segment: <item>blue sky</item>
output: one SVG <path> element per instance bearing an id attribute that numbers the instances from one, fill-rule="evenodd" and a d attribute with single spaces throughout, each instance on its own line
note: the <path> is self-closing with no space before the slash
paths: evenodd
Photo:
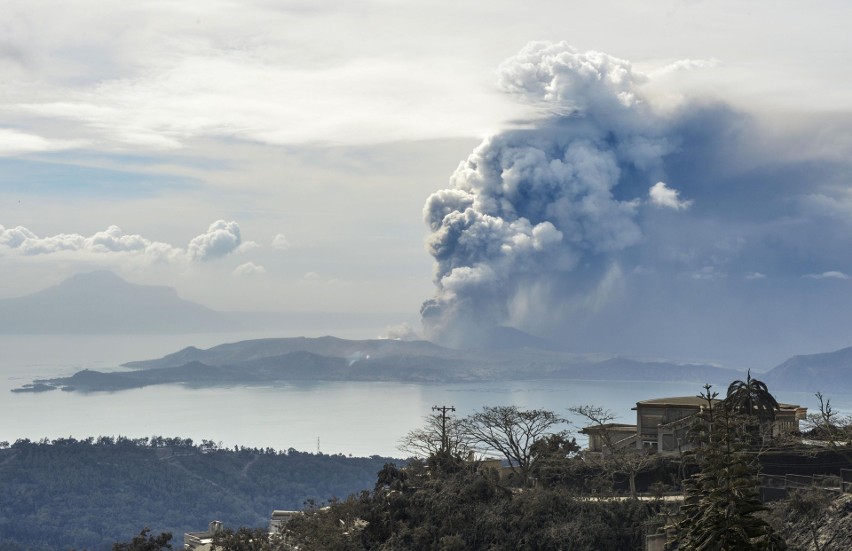
<path id="1" fill-rule="evenodd" d="M 80 1 L 9 2 L 0 24 L 0 298 L 31 293 L 80 271 L 109 268 L 133 282 L 174 286 L 182 296 L 221 310 L 396 312 L 416 330 L 422 303 L 434 298 L 429 336 L 463 335 L 486 321 L 509 324 L 576 345 L 577 349 L 745 362 L 850 343 L 846 298 L 851 289 L 849 164 L 852 136 L 850 7 L 846 2 L 718 1 L 475 3 L 408 0 L 333 2 L 210 1 L 111 3 Z M 515 201 L 506 174 L 486 186 L 458 165 L 470 157 L 500 155 L 531 145 L 547 155 L 572 151 L 574 168 L 580 167 L 578 140 L 630 144 L 613 158 L 619 174 L 601 188 L 579 177 L 588 192 L 564 197 L 539 213 Z M 424 221 L 426 199 L 441 190 L 466 191 L 473 202 L 468 216 L 504 225 L 503 234 L 476 235 L 478 245 L 514 246 L 512 254 L 461 247 Z M 568 50 L 586 58 L 605 86 L 578 80 L 584 70 L 565 61 Z M 524 50 L 533 41 L 548 41 L 552 56 Z M 583 197 L 599 202 L 577 215 Z M 440 240 L 453 254 L 426 248 Z M 468 222 L 463 245 L 480 226 Z M 429 204 L 459 208 L 445 197 Z M 722 353 L 723 342 L 744 353 Z M 785 301 L 792 305 L 781 316 L 776 305 Z"/>

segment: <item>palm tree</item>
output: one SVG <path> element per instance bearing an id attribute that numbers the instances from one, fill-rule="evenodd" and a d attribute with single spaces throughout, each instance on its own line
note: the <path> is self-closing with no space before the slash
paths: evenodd
<path id="1" fill-rule="evenodd" d="M 750 417 L 756 416 L 759 421 L 774 420 L 776 411 L 781 407 L 769 391 L 767 385 L 761 381 L 751 378 L 749 369 L 746 381 L 736 380 L 729 385 L 724 405 L 732 411 L 742 413 Z"/>

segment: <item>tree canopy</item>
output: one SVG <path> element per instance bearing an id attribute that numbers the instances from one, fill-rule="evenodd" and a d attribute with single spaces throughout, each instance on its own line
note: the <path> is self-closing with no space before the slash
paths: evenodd
<path id="1" fill-rule="evenodd" d="M 115 543 L 112 547 L 112 551 L 158 551 L 171 550 L 172 546 L 171 542 L 173 534 L 166 532 L 156 535 L 152 535 L 150 529 L 146 527 L 128 543 Z"/>
<path id="2" fill-rule="evenodd" d="M 398 449 L 414 457 L 424 459 L 437 454 L 445 448 L 444 452 L 451 456 L 462 457 L 466 456 L 469 449 L 468 440 L 464 432 L 462 421 L 453 416 L 445 416 L 441 414 L 431 414 L 426 416 L 424 425 L 407 433 L 399 442 Z"/>
<path id="3" fill-rule="evenodd" d="M 555 434 L 565 434 L 553 429 L 559 425 L 565 423 L 564 419 L 551 411 L 538 409 L 522 410 L 515 406 L 493 406 L 486 407 L 462 420 L 462 430 L 472 447 L 484 451 L 496 451 L 506 459 L 510 468 L 520 475 L 523 480 L 527 478 L 533 460 L 532 447 L 537 440 Z"/>

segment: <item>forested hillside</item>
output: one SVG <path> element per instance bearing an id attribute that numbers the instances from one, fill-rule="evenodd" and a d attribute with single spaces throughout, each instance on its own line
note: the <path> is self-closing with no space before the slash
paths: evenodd
<path id="1" fill-rule="evenodd" d="M 188 439 L 155 437 L 148 439 L 136 439 L 100 437 L 80 441 L 73 439 L 33 442 L 24 439 L 0 448 L 0 550 L 110 549 L 113 542 L 128 539 L 147 525 L 155 532 L 170 531 L 179 543 L 185 531 L 204 529 L 213 518 L 229 525 L 265 526 L 273 509 L 301 509 L 306 500 L 325 501 L 333 497 L 344 497 L 374 485 L 376 474 L 389 459 L 377 457 L 359 458 L 267 449 L 219 449 L 210 441 L 197 445 Z"/>

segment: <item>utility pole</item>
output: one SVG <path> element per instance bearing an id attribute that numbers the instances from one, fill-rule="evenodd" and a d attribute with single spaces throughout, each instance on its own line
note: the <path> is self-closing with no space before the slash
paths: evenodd
<path id="1" fill-rule="evenodd" d="M 445 454 L 448 450 L 448 441 L 446 429 L 446 424 L 448 417 L 447 411 L 455 412 L 455 406 L 443 406 L 433 406 L 431 411 L 439 411 L 441 416 L 441 452 Z"/>

